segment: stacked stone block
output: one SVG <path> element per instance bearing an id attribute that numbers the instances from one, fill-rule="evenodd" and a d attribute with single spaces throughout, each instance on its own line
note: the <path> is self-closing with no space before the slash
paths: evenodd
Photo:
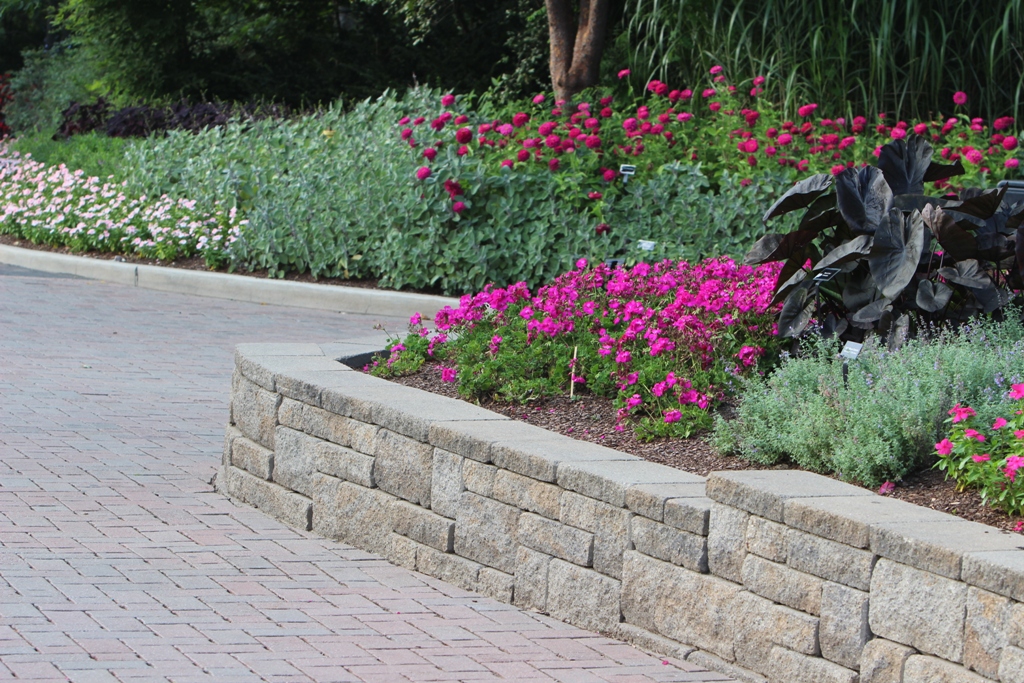
<path id="1" fill-rule="evenodd" d="M 295 526 L 380 554 L 393 562 L 505 602 L 510 602 L 750 681 L 836 683 L 1024 682 L 1024 539 L 799 470 L 715 472 L 707 480 L 596 445 L 572 440 L 464 403 L 370 377 L 337 362 L 316 345 L 244 345 L 239 347 L 219 488 Z"/>

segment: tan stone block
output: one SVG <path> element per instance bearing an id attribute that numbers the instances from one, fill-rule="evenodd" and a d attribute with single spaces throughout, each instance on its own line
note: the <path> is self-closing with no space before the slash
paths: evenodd
<path id="1" fill-rule="evenodd" d="M 747 555 L 742 568 L 743 584 L 751 591 L 773 601 L 812 615 L 819 615 L 821 610 L 822 589 L 824 582 L 818 578 L 754 555 Z"/>

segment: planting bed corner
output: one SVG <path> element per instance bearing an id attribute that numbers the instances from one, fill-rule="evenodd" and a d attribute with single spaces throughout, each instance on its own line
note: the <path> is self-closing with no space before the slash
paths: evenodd
<path id="1" fill-rule="evenodd" d="M 339 362 L 373 350 L 350 345 L 250 344 L 238 346 L 219 489 L 288 523 L 381 555 L 393 562 L 505 602 L 537 610 L 748 681 L 787 683 L 894 683 L 975 682 L 1024 683 L 1024 543 L 1020 537 L 799 470 L 716 472 L 705 478 L 543 430 L 462 402 L 368 376 Z"/>

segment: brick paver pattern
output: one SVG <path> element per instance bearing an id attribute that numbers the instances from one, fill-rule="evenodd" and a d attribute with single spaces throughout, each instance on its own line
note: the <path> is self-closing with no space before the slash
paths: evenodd
<path id="1" fill-rule="evenodd" d="M 662 660 L 620 642 L 466 592 L 353 548 L 291 528 L 215 492 L 210 482 L 220 461 L 235 343 L 269 341 L 323 341 L 374 336 L 374 317 L 334 314 L 168 294 L 0 266 L 0 680 L 101 682 L 112 681 L 285 681 L 564 681 L 709 681 L 726 679 L 678 660 Z M 404 320 L 381 320 L 392 333 L 402 331 Z"/>

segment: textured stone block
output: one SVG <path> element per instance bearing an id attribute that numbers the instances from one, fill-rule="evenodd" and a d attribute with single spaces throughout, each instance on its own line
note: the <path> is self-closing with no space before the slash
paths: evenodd
<path id="1" fill-rule="evenodd" d="M 1009 639 L 1013 624 L 1013 603 L 1007 598 L 971 586 L 967 593 L 967 605 L 965 629 L 964 666 L 990 678 L 997 678 L 1002 652 L 1010 643 Z"/>
<path id="2" fill-rule="evenodd" d="M 809 655 L 819 655 L 818 632 L 819 628 L 818 619 L 777 604 L 743 590 L 735 596 L 732 606 L 735 626 L 734 651 L 736 661 L 739 665 L 762 674 L 769 674 L 768 663 L 773 645 L 781 645 L 798 652 Z"/>
<path id="3" fill-rule="evenodd" d="M 867 643 L 863 649 L 860 661 L 860 683 L 902 683 L 904 666 L 908 658 L 917 652 L 914 649 L 882 638 L 874 638 Z"/>
<path id="4" fill-rule="evenodd" d="M 746 539 L 747 551 L 764 558 L 780 563 L 786 563 L 788 551 L 788 536 L 789 530 L 785 525 L 755 516 L 750 518 L 747 526 Z"/>
<path id="5" fill-rule="evenodd" d="M 664 521 L 664 513 L 665 503 L 669 500 L 677 498 L 704 498 L 704 481 L 697 483 L 664 483 L 638 484 L 626 489 L 626 507 L 637 514 L 659 522 Z"/>
<path id="6" fill-rule="evenodd" d="M 626 551 L 623 569 L 622 610 L 627 622 L 675 640 L 692 645 L 733 661 L 736 620 L 732 604 L 743 588 L 736 584 L 710 575 L 702 574 L 646 556 L 636 551 Z"/>
<path id="7" fill-rule="evenodd" d="M 560 510 L 560 497 L 562 490 L 558 486 L 542 482 L 505 470 L 497 470 L 494 477 L 493 488 L 493 497 L 500 501 L 527 511 L 539 514 L 552 519 L 558 519 Z"/>
<path id="8" fill-rule="evenodd" d="M 871 584 L 869 622 L 872 632 L 885 638 L 955 662 L 961 662 L 963 657 L 967 585 L 882 558 L 875 566 Z"/>
<path id="9" fill-rule="evenodd" d="M 459 421 L 485 421 L 489 422 L 509 420 L 504 416 L 458 399 L 449 398 L 410 387 L 393 384 L 394 390 L 386 401 L 376 401 L 372 411 L 372 422 L 384 428 L 424 443 L 429 443 L 430 426 L 436 422 Z"/>
<path id="10" fill-rule="evenodd" d="M 998 530 L 992 527 L 946 515 L 946 519 L 938 522 L 908 522 L 901 520 L 873 525 L 871 531 L 871 549 L 878 555 L 910 566 L 954 579 L 961 579 L 961 563 L 964 553 L 974 551 L 1016 551 L 1017 547 L 1023 545 L 1019 536 Z"/>
<path id="11" fill-rule="evenodd" d="M 431 481 L 431 508 L 437 513 L 450 518 L 455 517 L 462 492 L 466 490 L 462 476 L 464 458 L 439 448 L 434 448 Z"/>
<path id="12" fill-rule="evenodd" d="M 454 537 L 454 521 L 438 515 L 422 507 L 403 501 L 395 501 L 392 505 L 391 516 L 395 533 L 436 549 L 442 552 L 449 553 L 453 551 Z"/>
<path id="13" fill-rule="evenodd" d="M 551 431 L 535 426 L 496 415 L 494 420 L 481 420 L 438 422 L 431 424 L 428 437 L 430 444 L 452 453 L 484 463 L 491 463 L 491 445 L 498 442 L 550 441 L 552 435 Z"/>
<path id="14" fill-rule="evenodd" d="M 360 453 L 355 450 L 324 441 L 315 442 L 313 453 L 314 457 L 314 466 L 317 471 L 369 488 L 374 488 L 376 484 L 374 477 L 374 458 Z"/>
<path id="15" fill-rule="evenodd" d="M 518 540 L 520 544 L 545 554 L 585 567 L 592 566 L 594 537 L 591 533 L 528 512 L 520 515 L 518 525 Z"/>
<path id="16" fill-rule="evenodd" d="M 302 421 L 302 430 L 311 435 L 334 443 L 339 445 L 348 447 L 352 445 L 354 438 L 363 437 L 368 428 L 375 433 L 376 428 L 344 416 L 338 415 L 314 406 L 306 405 L 303 410 Z"/>
<path id="17" fill-rule="evenodd" d="M 376 425 L 351 419 L 346 424 L 348 443 L 346 445 L 354 450 L 367 455 L 374 455 L 376 446 L 378 442 L 377 438 L 380 428 Z"/>
<path id="18" fill-rule="evenodd" d="M 386 492 L 429 508 L 432 476 L 433 447 L 383 428 L 377 435 L 374 450 L 375 459 L 374 476 L 377 486 Z"/>
<path id="19" fill-rule="evenodd" d="M 245 378 L 236 372 L 233 379 L 231 402 L 231 412 L 234 423 L 247 438 L 271 450 L 275 450 L 275 429 L 277 425 L 277 412 L 281 399 L 280 395 L 270 392 Z"/>
<path id="20" fill-rule="evenodd" d="M 812 615 L 819 615 L 821 611 L 823 581 L 818 578 L 754 555 L 747 555 L 742 566 L 742 583 L 751 591 L 773 601 Z"/>
<path id="21" fill-rule="evenodd" d="M 1011 622 L 1008 634 L 1010 644 L 1024 649 L 1024 604 L 1014 603 L 1011 608 Z"/>
<path id="22" fill-rule="evenodd" d="M 288 490 L 281 486 L 256 477 L 242 470 L 230 466 L 222 468 L 218 480 L 218 488 L 224 491 L 230 496 L 259 509 L 266 514 L 297 528 L 307 530 L 311 528 L 312 501 L 306 497 Z"/>
<path id="23" fill-rule="evenodd" d="M 344 367 L 330 359 L 324 358 L 322 352 L 305 354 L 287 353 L 283 354 L 250 348 L 242 350 L 236 348 L 235 363 L 238 370 L 248 379 L 268 390 L 276 392 L 278 390 L 275 383 L 277 374 L 307 371 L 313 369 L 328 372 L 339 371 Z M 304 345 L 299 346 L 311 347 L 315 345 Z"/>
<path id="24" fill-rule="evenodd" d="M 441 552 L 429 547 L 420 545 L 418 549 L 417 558 L 417 570 L 423 573 L 459 587 L 465 590 L 473 591 L 477 590 L 479 573 L 482 568 L 480 564 L 456 555 Z"/>
<path id="25" fill-rule="evenodd" d="M 797 498 L 845 496 L 845 497 L 874 496 L 870 491 L 802 470 L 744 470 L 740 471 L 713 472 L 707 478 L 706 495 L 717 502 L 746 511 L 777 522 L 783 522 L 783 506 L 788 499 Z"/>
<path id="26" fill-rule="evenodd" d="M 355 419 L 363 423 L 377 424 L 372 413 L 378 405 L 389 400 L 389 396 L 396 396 L 409 388 L 360 372 L 340 373 L 341 377 L 332 377 L 332 381 L 321 387 L 320 397 L 318 406 L 332 413 Z M 423 396 L 430 396 L 424 392 Z"/>
<path id="27" fill-rule="evenodd" d="M 385 550 L 383 555 L 389 562 L 406 568 L 412 570 L 416 570 L 417 553 L 419 544 L 409 538 L 396 533 L 392 533 L 387 536 L 385 543 Z"/>
<path id="28" fill-rule="evenodd" d="M 572 462 L 564 463 L 558 468 L 557 481 L 561 487 L 607 503 L 617 507 L 626 507 L 626 491 L 632 486 L 640 484 L 693 484 L 702 485 L 704 482 L 702 477 L 660 464 L 646 461 L 599 461 L 597 462 Z"/>
<path id="29" fill-rule="evenodd" d="M 285 426 L 300 431 L 304 429 L 304 413 L 306 405 L 300 402 L 290 398 L 283 398 L 278 409 L 278 425 Z"/>
<path id="30" fill-rule="evenodd" d="M 513 599 L 513 604 L 520 607 L 542 611 L 547 611 L 548 576 L 548 570 L 552 557 L 521 546 L 516 551 L 515 577 Z"/>
<path id="31" fill-rule="evenodd" d="M 315 473 L 314 504 L 312 527 L 314 532 L 322 536 L 339 540 L 364 550 L 380 554 L 387 552 L 387 541 L 393 527 L 391 516 L 392 504 L 397 498 L 378 489 L 370 489 L 323 474 Z"/>
<path id="32" fill-rule="evenodd" d="M 969 671 L 963 667 L 938 658 L 924 655 L 911 655 L 904 666 L 903 683 L 991 683 L 986 679 Z"/>
<path id="33" fill-rule="evenodd" d="M 708 534 L 708 563 L 711 573 L 738 583 L 742 583 L 742 566 L 747 555 L 746 544 L 746 530 L 750 515 L 742 510 L 715 503 L 710 511 Z"/>
<path id="34" fill-rule="evenodd" d="M 775 645 L 772 649 L 769 659 L 768 667 L 771 672 L 769 678 L 773 681 L 792 683 L 858 683 L 858 673 L 846 668 L 818 657 L 813 657 L 797 653 Z"/>
<path id="35" fill-rule="evenodd" d="M 644 554 L 703 573 L 708 572 L 707 551 L 707 538 L 676 529 L 643 517 L 636 516 L 632 519 L 631 535 L 635 549 Z"/>
<path id="36" fill-rule="evenodd" d="M 479 572 L 476 590 L 480 594 L 506 604 L 512 603 L 513 598 L 515 577 L 490 567 L 482 567 Z"/>
<path id="37" fill-rule="evenodd" d="M 845 667 L 859 670 L 863 648 L 872 637 L 868 622 L 869 616 L 869 593 L 827 581 L 823 587 L 820 628 L 820 643 L 822 656 Z"/>
<path id="38" fill-rule="evenodd" d="M 314 487 L 312 475 L 316 472 L 315 462 L 317 446 L 319 441 L 293 429 L 278 426 L 276 431 L 273 470 L 273 480 L 285 487 L 311 497 Z"/>
<path id="39" fill-rule="evenodd" d="M 1012 646 L 1007 646 L 1003 651 L 998 672 L 1000 683 L 1024 683 L 1024 649 Z"/>
<path id="40" fill-rule="evenodd" d="M 947 521 L 950 517 L 944 513 L 896 499 L 882 496 L 864 494 L 847 497 L 827 497 L 790 499 L 785 502 L 784 508 L 785 524 L 812 534 L 858 548 L 868 548 L 870 543 L 870 529 L 873 525 L 900 520 L 909 522 Z"/>
<path id="41" fill-rule="evenodd" d="M 222 458 L 222 466 L 226 466 L 231 464 L 231 456 L 232 444 L 235 439 L 241 437 L 242 435 L 241 431 L 236 427 L 232 425 L 227 425 L 225 429 L 225 433 L 223 445 Z"/>
<path id="42" fill-rule="evenodd" d="M 548 578 L 548 593 L 547 608 L 552 617 L 584 628 L 601 631 L 608 631 L 620 622 L 620 598 L 621 586 L 620 582 L 594 571 L 554 558 L 549 565 Z"/>
<path id="43" fill-rule="evenodd" d="M 515 569 L 516 552 L 517 544 L 515 539 L 520 511 L 510 506 L 469 492 L 462 493 L 456 516 L 454 550 L 456 554 L 508 573 L 513 573 Z"/>
<path id="44" fill-rule="evenodd" d="M 962 579 L 970 584 L 1024 603 L 1024 550 L 1012 550 L 1010 551 L 970 552 L 964 554 L 962 569 Z"/>
<path id="45" fill-rule="evenodd" d="M 790 529 L 788 533 L 788 564 L 795 569 L 832 581 L 862 590 L 869 590 L 872 570 L 877 558 L 872 552 L 858 549 L 797 530 Z"/>
<path id="46" fill-rule="evenodd" d="M 710 512 L 715 503 L 706 497 L 667 499 L 664 514 L 664 521 L 667 525 L 700 535 L 707 536 L 709 532 Z"/>
<path id="47" fill-rule="evenodd" d="M 549 433 L 547 440 L 533 440 L 525 441 L 514 438 L 493 443 L 490 452 L 491 461 L 499 467 L 545 482 L 555 482 L 557 469 L 561 466 L 576 463 L 602 461 L 629 461 L 637 463 L 643 463 L 642 459 L 612 449 L 586 442 L 574 440 L 557 434 Z"/>
<path id="48" fill-rule="evenodd" d="M 244 437 L 237 437 L 232 444 L 231 459 L 230 464 L 255 476 L 268 481 L 273 478 L 274 462 L 274 453 Z"/>
<path id="49" fill-rule="evenodd" d="M 573 492 L 566 491 L 561 495 L 559 519 L 564 523 L 594 533 L 594 549 L 593 566 L 595 570 L 616 578 L 621 578 L 623 552 L 631 546 L 630 533 L 630 521 L 634 516 L 626 510 L 609 505 Z"/>
<path id="50" fill-rule="evenodd" d="M 493 498 L 494 481 L 498 468 L 492 465 L 488 465 L 480 463 L 471 459 L 466 459 L 463 464 L 462 475 L 464 485 L 467 490 L 487 498 Z"/>

